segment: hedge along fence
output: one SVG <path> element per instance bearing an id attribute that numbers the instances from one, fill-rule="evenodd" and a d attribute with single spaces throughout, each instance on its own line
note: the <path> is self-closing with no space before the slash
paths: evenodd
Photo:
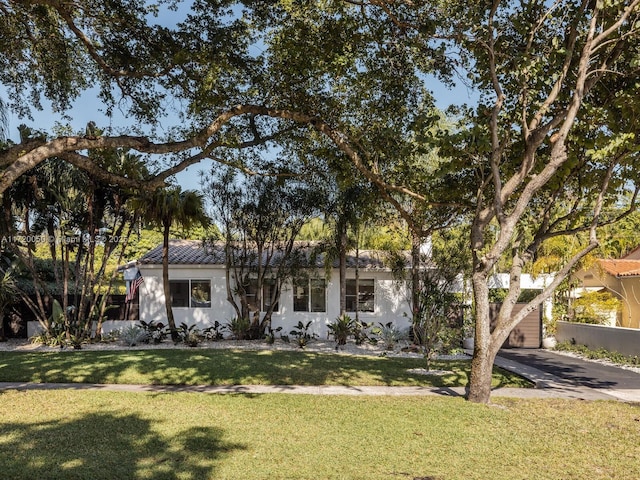
<path id="1" fill-rule="evenodd" d="M 593 350 L 600 348 L 613 352 L 617 352 L 624 355 L 631 356 L 640 356 L 640 329 L 632 329 L 628 328 L 558 321 L 556 338 L 560 342 L 570 342 L 586 346 Z"/>

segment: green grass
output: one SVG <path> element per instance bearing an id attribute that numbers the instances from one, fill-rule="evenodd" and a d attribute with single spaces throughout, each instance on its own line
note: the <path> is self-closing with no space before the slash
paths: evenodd
<path id="1" fill-rule="evenodd" d="M 157 394 L 63 390 L 57 391 L 8 391 L 0 394 L 0 470 L 3 478 L 22 479 L 400 479 L 429 478 L 447 480 L 556 479 L 640 479 L 640 406 L 615 402 L 581 402 L 566 400 L 537 400 L 495 399 L 497 406 L 476 405 L 457 398 L 429 397 L 362 397 L 286 395 L 211 395 L 191 393 Z"/>
<path id="2" fill-rule="evenodd" d="M 252 351 L 175 349 L 130 351 L 67 351 L 46 353 L 0 352 L 0 381 L 74 383 L 216 385 L 261 384 L 286 385 L 347 385 L 352 386 L 375 385 L 452 387 L 467 385 L 470 369 L 470 361 L 434 362 L 433 369 L 449 369 L 455 373 L 442 376 L 426 376 L 408 373 L 408 369 L 425 366 L 422 359 L 353 356 L 293 351 Z M 496 368 L 492 386 L 531 386 L 525 379 Z"/>

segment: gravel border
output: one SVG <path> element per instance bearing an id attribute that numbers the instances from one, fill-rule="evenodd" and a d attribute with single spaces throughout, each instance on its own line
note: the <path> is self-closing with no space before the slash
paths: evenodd
<path id="1" fill-rule="evenodd" d="M 286 343 L 278 339 L 272 344 L 257 340 L 224 340 L 208 342 L 202 342 L 198 347 L 190 347 L 183 344 L 174 344 L 170 341 L 166 341 L 159 344 L 142 344 L 131 347 L 118 342 L 83 344 L 81 351 L 127 351 L 165 349 L 201 350 L 214 349 L 228 349 L 254 351 L 299 351 L 367 356 L 381 356 L 403 358 L 422 358 L 422 354 L 413 352 L 403 352 L 402 348 L 407 346 L 406 342 L 398 345 L 394 351 L 387 350 L 381 345 L 375 345 L 367 343 L 358 346 L 353 342 L 349 342 L 345 345 L 337 347 L 335 342 L 330 340 L 316 340 L 309 343 L 305 348 L 301 350 L 295 343 Z M 78 351 L 71 348 L 49 347 L 44 345 L 34 344 L 25 339 L 10 339 L 6 342 L 0 342 L 0 351 L 43 352 L 57 352 L 62 351 L 69 352 Z M 436 359 L 445 360 L 469 360 L 471 357 L 463 353 L 458 355 L 441 355 Z"/>

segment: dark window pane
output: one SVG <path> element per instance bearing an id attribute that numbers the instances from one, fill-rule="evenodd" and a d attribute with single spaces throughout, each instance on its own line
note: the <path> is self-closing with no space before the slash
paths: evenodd
<path id="1" fill-rule="evenodd" d="M 263 285 L 263 306 L 262 311 L 266 311 L 271 304 L 272 299 L 276 300 L 273 310 L 275 313 L 280 309 L 278 304 L 276 295 L 277 291 L 277 287 L 275 283 L 269 282 Z"/>
<path id="2" fill-rule="evenodd" d="M 309 301 L 309 290 L 306 278 L 305 280 L 297 282 L 294 286 L 294 311 L 301 312 L 307 312 L 309 309 L 308 305 Z"/>
<path id="3" fill-rule="evenodd" d="M 249 308 L 253 311 L 259 310 L 257 303 L 257 280 L 251 279 L 247 285 L 245 285 L 246 297 Z"/>
<path id="4" fill-rule="evenodd" d="M 326 286 L 324 280 L 312 279 L 310 282 L 310 289 L 311 293 L 310 298 L 311 304 L 310 312 L 326 312 Z"/>
<path id="5" fill-rule="evenodd" d="M 171 303 L 172 307 L 189 307 L 189 280 L 173 280 L 169 282 L 170 288 L 170 293 Z"/>

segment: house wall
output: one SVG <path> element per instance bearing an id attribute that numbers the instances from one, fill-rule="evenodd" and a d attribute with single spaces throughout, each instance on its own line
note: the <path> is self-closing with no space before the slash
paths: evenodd
<path id="1" fill-rule="evenodd" d="M 226 289 L 225 272 L 223 268 L 215 268 L 211 266 L 170 266 L 169 280 L 180 280 L 184 279 L 199 280 L 211 280 L 211 308 L 198 308 L 174 307 L 173 312 L 176 324 L 179 325 L 183 322 L 190 326 L 194 324 L 201 329 L 213 325 L 215 321 L 225 324 L 234 317 L 235 313 L 232 306 L 226 299 Z M 140 287 L 140 320 L 147 322 L 161 322 L 167 325 L 164 290 L 162 280 L 162 267 L 155 266 L 141 266 L 140 270 L 144 280 Z"/>
<path id="2" fill-rule="evenodd" d="M 224 325 L 235 316 L 235 310 L 227 300 L 225 272 L 222 266 L 207 265 L 199 266 L 183 266 L 175 265 L 170 267 L 170 279 L 210 280 L 212 291 L 212 308 L 173 308 L 176 325 L 184 322 L 189 325 L 196 324 L 198 328 L 205 328 L 217 321 Z M 336 269 L 327 283 L 327 312 L 294 312 L 293 307 L 293 289 L 289 284 L 284 287 L 279 300 L 279 311 L 272 314 L 272 328 L 282 327 L 281 333 L 288 334 L 300 320 L 304 323 L 312 322 L 310 330 L 321 338 L 328 338 L 328 324 L 332 323 L 339 315 L 339 275 Z M 360 279 L 374 279 L 374 295 L 375 299 L 374 312 L 360 312 L 359 317 L 362 321 L 386 323 L 392 321 L 400 328 L 408 328 L 411 322 L 410 311 L 404 287 L 399 289 L 389 272 L 360 270 Z M 162 282 L 162 270 L 160 266 L 148 265 L 139 267 L 145 280 L 140 288 L 140 320 L 167 323 Z M 355 272 L 348 272 L 347 278 L 355 278 Z"/>
<path id="3" fill-rule="evenodd" d="M 640 278 L 636 277 L 629 277 L 620 279 L 620 287 L 623 294 L 621 297 L 622 302 L 622 314 L 619 322 L 622 327 L 638 329 L 640 328 Z"/>
<path id="4" fill-rule="evenodd" d="M 593 268 L 580 276 L 584 290 L 589 291 L 605 289 L 620 299 L 620 311 L 612 314 L 611 326 L 619 326 L 627 328 L 640 328 L 640 277 L 626 277 L 618 278 L 603 271 L 594 266 Z M 580 289 L 575 293 L 580 297 Z"/>

